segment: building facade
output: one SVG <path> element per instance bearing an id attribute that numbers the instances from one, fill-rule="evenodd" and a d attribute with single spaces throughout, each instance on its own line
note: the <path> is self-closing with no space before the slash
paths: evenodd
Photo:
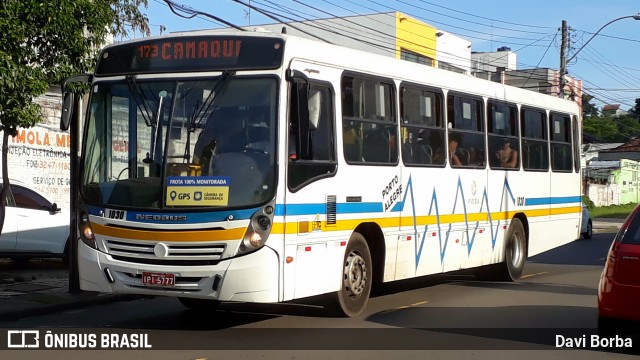
<path id="1" fill-rule="evenodd" d="M 35 100 L 41 106 L 43 121 L 35 126 L 28 128 L 19 128 L 16 137 L 9 137 L 8 149 L 8 172 L 10 179 L 14 179 L 19 181 L 29 188 L 36 190 L 52 202 L 56 202 L 59 207 L 68 209 L 70 202 L 70 142 L 69 133 L 60 131 L 61 101 L 60 87 L 50 87 L 48 92 Z"/>
<path id="2" fill-rule="evenodd" d="M 285 24 L 269 24 L 245 27 L 245 29 L 256 31 L 282 32 L 301 37 L 329 42 L 338 45 L 378 54 L 406 60 L 461 73 L 470 74 L 471 49 L 471 43 L 459 37 L 437 29 L 415 18 L 400 12 L 376 13 L 375 14 L 313 20 L 301 22 L 293 22 Z"/>

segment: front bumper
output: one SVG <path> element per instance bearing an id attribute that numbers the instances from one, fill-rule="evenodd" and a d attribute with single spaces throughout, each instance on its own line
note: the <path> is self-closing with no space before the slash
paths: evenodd
<path id="1" fill-rule="evenodd" d="M 279 302 L 279 265 L 277 253 L 267 246 L 255 252 L 243 256 L 222 260 L 215 265 L 182 266 L 135 263 L 113 259 L 110 255 L 91 248 L 80 241 L 78 245 L 78 262 L 80 278 L 80 286 L 82 290 L 110 293 L 150 295 L 201 298 L 223 301 L 258 302 Z M 171 273 L 175 275 L 176 284 L 172 287 L 145 286 L 142 282 L 142 272 Z"/>

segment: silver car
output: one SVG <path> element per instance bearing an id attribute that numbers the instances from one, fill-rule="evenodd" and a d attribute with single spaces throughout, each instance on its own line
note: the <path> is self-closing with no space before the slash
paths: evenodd
<path id="1" fill-rule="evenodd" d="M 11 185 L 7 198 L 4 226 L 0 235 L 0 257 L 7 257 L 19 262 L 25 262 L 32 258 L 46 258 L 51 257 L 62 258 L 66 263 L 67 259 L 70 220 L 69 212 L 58 208 L 57 204 L 51 202 L 42 195 L 29 188 L 22 182 L 15 180 L 10 180 Z M 2 184 L 0 179 L 0 189 Z"/>
<path id="2" fill-rule="evenodd" d="M 589 239 L 592 237 L 593 233 L 593 228 L 592 221 L 587 207 L 583 202 L 582 207 L 582 216 L 581 229 L 581 233 L 584 238 L 585 239 Z"/>

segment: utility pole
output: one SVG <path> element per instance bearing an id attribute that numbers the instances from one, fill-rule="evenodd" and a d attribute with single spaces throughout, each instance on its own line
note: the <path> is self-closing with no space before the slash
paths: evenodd
<path id="1" fill-rule="evenodd" d="M 567 21 L 563 19 L 561 28 L 562 34 L 561 46 L 560 53 L 560 62 L 559 97 L 564 98 L 564 89 L 565 81 L 564 76 L 566 72 L 566 50 L 568 50 L 568 42 L 567 25 Z"/>

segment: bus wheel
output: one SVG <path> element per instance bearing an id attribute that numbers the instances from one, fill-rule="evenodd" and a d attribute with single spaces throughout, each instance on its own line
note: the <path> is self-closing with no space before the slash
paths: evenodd
<path id="1" fill-rule="evenodd" d="M 355 317 L 361 314 L 365 308 L 370 295 L 373 277 L 372 270 L 372 261 L 368 245 L 365 239 L 360 233 L 354 232 L 351 237 L 348 243 L 345 254 L 342 273 L 341 288 L 337 293 L 337 312 L 350 317 Z"/>
<path id="2" fill-rule="evenodd" d="M 184 297 L 179 297 L 178 299 L 182 305 L 188 308 L 193 310 L 208 311 L 212 311 L 216 309 L 220 303 L 220 301 L 207 299 L 188 298 Z"/>
<path id="3" fill-rule="evenodd" d="M 509 281 L 516 281 L 521 277 L 527 257 L 526 242 L 526 237 L 523 225 L 520 219 L 514 218 L 512 220 L 507 233 L 504 251 L 505 251 L 505 262 L 503 268 L 502 280 Z"/>
<path id="4" fill-rule="evenodd" d="M 515 281 L 519 279 L 523 271 L 526 259 L 526 241 L 524 229 L 520 220 L 515 217 L 511 222 L 505 238 L 504 255 L 504 262 L 480 267 L 473 269 L 475 275 L 478 280 L 497 281 Z"/>

